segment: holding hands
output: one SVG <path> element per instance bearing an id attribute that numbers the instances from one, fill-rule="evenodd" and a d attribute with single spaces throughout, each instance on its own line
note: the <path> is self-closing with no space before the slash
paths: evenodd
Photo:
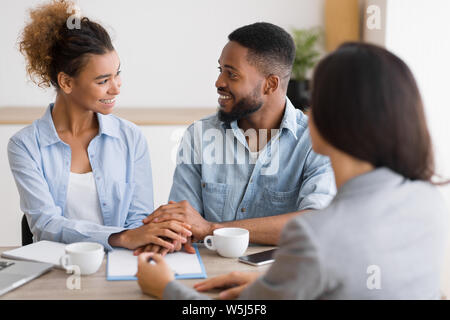
<path id="1" fill-rule="evenodd" d="M 109 239 L 111 246 L 123 247 L 128 249 L 135 250 L 149 244 L 157 245 L 168 250 L 173 250 L 175 247 L 173 242 L 186 243 L 186 238 L 191 236 L 190 225 L 177 221 L 163 221 L 165 222 L 149 223 L 135 229 L 126 230 L 122 232 L 111 235 Z"/>
<path id="2" fill-rule="evenodd" d="M 192 237 L 192 241 L 202 240 L 206 235 L 211 234 L 215 227 L 213 223 L 207 221 L 188 203 L 190 202 L 184 200 L 179 202 L 169 201 L 169 204 L 161 206 L 150 215 L 143 220 L 144 225 L 164 223 L 171 222 L 181 224 L 184 226 L 189 226 Z M 184 243 L 185 250 L 190 253 L 195 253 L 195 249 L 192 247 L 190 238 L 186 239 L 184 242 L 178 238 L 169 237 L 164 239 L 165 245 L 155 242 L 150 243 L 135 250 L 134 254 L 137 255 L 143 252 L 150 252 L 159 253 L 164 256 L 167 252 L 180 251 L 181 247 Z M 171 241 L 172 247 L 167 246 L 167 241 Z"/>

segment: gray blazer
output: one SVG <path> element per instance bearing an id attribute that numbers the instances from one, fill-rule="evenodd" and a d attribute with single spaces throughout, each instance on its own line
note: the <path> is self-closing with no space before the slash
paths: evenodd
<path id="1" fill-rule="evenodd" d="M 340 188 L 336 196 L 326 209 L 318 211 L 311 211 L 293 218 L 283 230 L 275 261 L 267 272 L 241 293 L 240 299 L 440 299 L 440 277 L 446 243 L 448 211 L 438 190 L 428 183 L 408 180 L 386 168 L 378 169 L 351 179 Z M 208 297 L 173 280 L 166 288 L 163 297 L 167 299 L 208 299 Z"/>

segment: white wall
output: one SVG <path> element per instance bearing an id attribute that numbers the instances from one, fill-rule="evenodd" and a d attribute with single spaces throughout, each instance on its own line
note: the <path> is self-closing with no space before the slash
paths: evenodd
<path id="1" fill-rule="evenodd" d="M 387 0 L 385 46 L 403 59 L 409 66 L 414 74 L 423 98 L 427 120 L 432 137 L 434 146 L 437 173 L 450 180 L 450 101 L 449 97 L 450 87 L 450 21 L 448 17 L 450 12 L 450 0 Z M 448 252 L 444 276 L 443 290 L 447 297 L 450 298 L 450 252 Z M 440 188 L 450 209 L 450 186 Z"/>
<path id="2" fill-rule="evenodd" d="M 386 28 L 386 47 L 402 58 L 409 66 L 414 74 L 423 98 L 428 123 L 434 144 L 437 168 L 438 173 L 450 179 L 450 132 L 449 128 L 450 114 L 450 100 L 448 95 L 450 82 L 449 78 L 450 68 L 450 21 L 448 17 L 450 10 L 450 0 L 431 0 L 427 1 L 415 0 L 388 0 Z M 442 188 L 450 207 L 450 187 Z"/>
<path id="3" fill-rule="evenodd" d="M 379 6 L 381 10 L 381 29 L 368 30 L 364 23 L 364 41 L 374 43 L 385 47 L 397 55 L 408 64 L 413 73 L 422 96 L 428 125 L 433 141 L 437 173 L 444 178 L 450 179 L 450 131 L 448 126 L 450 119 L 450 100 L 448 96 L 450 82 L 449 78 L 450 66 L 450 21 L 448 17 L 450 10 L 450 0 L 363 0 L 364 9 L 371 5 Z M 440 188 L 450 208 L 450 185 Z"/>
<path id="4" fill-rule="evenodd" d="M 230 32 L 243 25 L 259 21 L 272 22 L 287 29 L 317 26 L 323 26 L 323 10 L 324 0 L 230 0 L 225 2 L 216 0 L 168 0 L 162 1 L 126 0 L 78 0 L 78 4 L 85 15 L 103 24 L 110 32 L 115 46 L 121 58 L 123 84 L 117 107 L 216 107 L 217 96 L 214 84 L 217 74 L 217 60 Z M 44 107 L 54 99 L 53 89 L 42 90 L 27 80 L 24 59 L 17 49 L 17 39 L 28 17 L 26 10 L 46 1 L 19 0 L 15 1 L 0 1 L 0 106 L 27 106 Z M 9 137 L 23 126 L 0 126 L 0 246 L 20 245 L 20 221 L 22 214 L 19 207 L 19 197 L 9 167 L 6 155 L 6 147 Z M 141 128 L 148 141 L 152 162 L 155 202 L 156 207 L 167 201 L 175 165 L 170 156 L 176 144 L 172 136 L 186 126 L 146 126 Z"/>
<path id="5" fill-rule="evenodd" d="M 157 1 L 139 0 L 118 0 L 114 1 L 100 0 L 77 0 L 83 14 L 103 24 L 111 34 L 115 46 L 121 58 L 123 86 L 118 101 L 118 107 L 191 107 L 216 107 L 217 96 L 214 84 L 217 74 L 217 61 L 229 33 L 240 26 L 259 21 L 272 22 L 289 30 L 293 27 L 323 26 L 323 12 L 324 0 L 230 0 L 226 1 L 212 0 L 161 0 Z M 31 83 L 27 84 L 23 59 L 16 47 L 17 38 L 25 23 L 27 9 L 47 1 L 26 0 L 0 1 L 1 18 L 0 23 L 0 106 L 46 106 L 53 97 L 53 90 L 43 91 Z"/>

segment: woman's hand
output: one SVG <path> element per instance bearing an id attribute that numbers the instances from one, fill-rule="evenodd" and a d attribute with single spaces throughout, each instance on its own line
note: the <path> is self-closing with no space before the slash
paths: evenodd
<path id="1" fill-rule="evenodd" d="M 222 291 L 219 295 L 219 299 L 234 299 L 238 297 L 242 291 L 257 279 L 262 274 L 258 272 L 239 272 L 235 271 L 228 274 L 218 276 L 195 284 L 194 287 L 197 291 L 206 291 L 214 288 L 229 287 L 233 288 L 226 290 Z"/>
<path id="2" fill-rule="evenodd" d="M 144 252 L 149 252 L 158 253 L 164 256 L 168 253 L 170 252 L 171 253 L 176 251 L 180 251 L 184 244 L 184 250 L 188 253 L 193 254 L 197 253 L 194 247 L 192 246 L 192 242 L 191 237 L 187 237 L 187 239 L 186 243 L 181 243 L 180 241 L 176 240 L 172 240 L 172 244 L 174 245 L 174 248 L 170 250 L 168 249 L 155 244 L 151 244 L 143 246 L 139 248 L 134 251 L 134 255 L 138 255 Z"/>
<path id="3" fill-rule="evenodd" d="M 135 250 L 133 254 L 136 256 L 144 252 L 149 252 L 158 253 L 162 255 L 164 257 L 167 253 L 171 253 L 175 251 L 180 251 L 182 247 L 182 244 L 180 240 L 172 240 L 168 238 L 163 238 L 163 240 L 171 242 L 174 248 L 170 249 L 166 248 L 159 245 L 154 244 L 150 244 L 142 246 Z"/>
<path id="4" fill-rule="evenodd" d="M 138 283 L 142 291 L 146 294 L 151 295 L 159 299 L 162 299 L 163 293 L 168 283 L 175 279 L 173 272 L 169 267 L 162 256 L 158 254 L 145 252 L 139 255 L 138 260 L 138 271 L 136 275 L 138 279 Z M 151 257 L 152 261 L 148 262 Z"/>
<path id="5" fill-rule="evenodd" d="M 155 244 L 159 246 L 170 250 L 176 248 L 170 241 L 179 241 L 182 243 L 186 243 L 186 238 L 191 236 L 190 225 L 177 221 L 165 221 L 163 222 L 146 224 L 138 228 L 125 231 L 111 235 L 109 239 L 110 246 L 122 247 L 134 250 L 140 247 L 150 244 Z M 163 238 L 169 239 L 169 241 L 164 240 Z"/>

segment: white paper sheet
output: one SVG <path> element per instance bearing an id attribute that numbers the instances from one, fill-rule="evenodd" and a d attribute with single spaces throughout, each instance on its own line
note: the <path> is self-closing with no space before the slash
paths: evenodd
<path id="1" fill-rule="evenodd" d="M 130 280 L 134 279 L 137 272 L 137 256 L 133 256 L 133 251 L 127 249 L 115 248 L 114 250 L 108 253 L 107 276 L 107 280 Z M 167 263 L 176 275 L 177 279 L 190 278 L 206 278 L 206 275 L 203 264 L 197 250 L 197 254 L 191 254 L 184 252 L 180 252 L 168 253 L 164 258 Z"/>

